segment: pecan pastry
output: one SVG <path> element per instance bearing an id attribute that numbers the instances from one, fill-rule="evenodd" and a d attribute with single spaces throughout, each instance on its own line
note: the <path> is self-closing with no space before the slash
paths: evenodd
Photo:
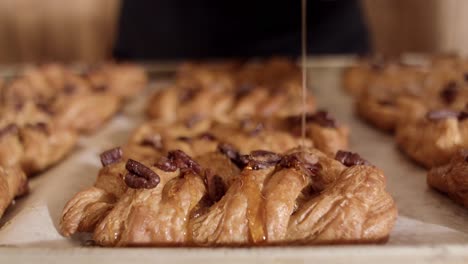
<path id="1" fill-rule="evenodd" d="M 23 171 L 18 167 L 6 167 L 0 166 L 0 217 L 2 216 L 8 206 L 11 204 L 15 197 L 17 197 L 25 194 L 29 191 L 27 178 Z"/>
<path id="2" fill-rule="evenodd" d="M 253 63 L 230 65 L 222 67 L 214 67 L 209 64 L 201 64 L 185 65 L 179 72 L 174 86 L 157 92 L 150 100 L 148 107 L 148 113 L 150 117 L 165 121 L 188 120 L 195 116 L 203 118 L 224 118 L 229 117 L 240 118 L 248 116 L 286 116 L 302 113 L 301 95 L 302 91 L 300 72 L 297 66 L 288 60 L 273 59 L 264 63 Z M 308 112 L 316 110 L 313 96 L 308 96 L 305 110 Z"/>
<path id="3" fill-rule="evenodd" d="M 35 67 L 27 67 L 19 76 L 0 87 L 0 167 L 6 168 L 0 174 L 0 216 L 15 196 L 21 194 L 26 185 L 24 177 L 40 172 L 55 164 L 65 157 L 75 146 L 77 139 L 77 132 L 90 132 L 94 131 L 117 112 L 123 99 L 133 95 L 139 91 L 145 86 L 147 81 L 145 71 L 139 67 L 128 64 L 108 64 L 92 71 L 88 70 L 85 74 L 79 74 L 62 65 L 56 64 L 49 64 Z"/>
<path id="4" fill-rule="evenodd" d="M 292 149 L 282 154 L 266 151 L 254 151 L 247 155 L 240 155 L 236 164 L 228 155 L 217 152 L 208 153 L 192 158 L 181 151 L 170 151 L 168 155 L 155 162 L 140 162 L 133 160 L 114 159 L 100 171 L 95 185 L 75 195 L 64 208 L 60 225 L 61 234 L 68 237 L 78 232 L 91 232 L 97 245 L 108 246 L 253 246 L 287 244 L 383 243 L 388 237 L 397 217 L 397 211 L 394 201 L 385 189 L 385 177 L 379 169 L 365 164 L 357 154 L 342 152 L 338 158 L 347 165 L 328 157 L 316 149 Z"/>
<path id="5" fill-rule="evenodd" d="M 466 117 L 468 109 L 468 65 L 467 61 L 458 57 L 436 57 L 428 65 L 401 65 L 393 63 L 385 63 L 368 71 L 360 71 L 361 68 L 371 69 L 372 64 L 363 62 L 353 70 L 349 70 L 344 76 L 344 81 L 355 78 L 349 75 L 356 74 L 358 79 L 367 74 L 364 86 L 356 96 L 355 104 L 358 115 L 379 129 L 394 132 L 397 144 L 409 157 L 428 168 L 446 163 L 459 148 L 466 147 L 468 138 Z"/>
<path id="6" fill-rule="evenodd" d="M 48 114 L 56 119 L 57 125 L 88 133 L 94 131 L 117 112 L 121 105 L 121 100 L 134 95 L 142 89 L 147 83 L 147 78 L 143 69 L 137 66 L 129 64 L 108 64 L 80 75 L 63 66 L 56 64 L 49 64 L 38 67 L 27 68 L 21 76 L 3 88 L 1 99 L 4 103 L 4 108 L 11 112 L 21 110 L 25 104 L 35 104 Z"/>
<path id="7" fill-rule="evenodd" d="M 372 68 L 372 63 L 356 66 L 358 69 L 362 68 L 374 69 L 371 71 L 367 71 L 369 76 L 362 82 L 364 86 L 356 96 L 356 105 L 357 113 L 366 120 L 375 126 L 383 130 L 393 131 L 400 122 L 410 114 L 401 102 L 412 101 L 429 109 L 447 108 L 455 110 L 460 110 L 464 108 L 468 98 L 468 90 L 466 74 L 467 70 L 466 64 L 458 59 L 450 58 L 452 59 L 434 60 L 433 64 L 422 66 L 401 65 L 393 63 L 384 63 L 377 67 Z M 343 77 L 344 81 L 355 77 L 349 77 L 355 70 L 350 70 Z M 361 75 L 360 70 L 358 70 L 357 77 Z"/>
<path id="8" fill-rule="evenodd" d="M 447 163 L 454 154 L 461 148 L 468 148 L 468 114 L 465 110 L 460 112 L 449 110 L 434 110 L 427 113 L 424 117 L 420 118 L 413 122 L 409 122 L 398 127 L 396 135 L 396 141 L 399 147 L 410 157 L 419 163 L 429 168 Z"/>
<path id="9" fill-rule="evenodd" d="M 427 181 L 430 186 L 448 195 L 454 201 L 468 208 L 468 149 L 466 148 L 457 152 L 448 163 L 441 166 L 432 168 L 428 173 L 427 177 Z"/>
<path id="10" fill-rule="evenodd" d="M 94 94 L 92 95 L 86 95 L 74 96 L 55 105 L 56 112 L 55 121 L 58 126 L 63 127 L 70 128 L 83 133 L 90 133 L 95 131 L 114 115 L 120 107 L 120 99 L 116 96 L 105 94 Z"/>
<path id="11" fill-rule="evenodd" d="M 364 59 L 360 59 L 357 63 L 345 69 L 342 74 L 342 85 L 345 90 L 354 96 L 361 94 L 367 86 L 369 82 L 371 82 L 374 75 L 379 73 L 386 66 L 383 60 L 378 59 L 370 61 Z"/>
<path id="12" fill-rule="evenodd" d="M 348 128 L 339 124 L 328 112 L 320 111 L 313 114 L 306 114 L 306 131 L 304 142 L 301 136 L 301 116 L 292 116 L 285 118 L 246 118 L 241 120 L 221 121 L 206 119 L 190 124 L 179 122 L 169 124 L 165 122 L 153 120 L 144 124 L 134 131 L 124 152 L 130 157 L 140 160 L 162 155 L 172 149 L 180 149 L 192 156 L 197 156 L 217 149 L 218 143 L 227 143 L 233 146 L 242 153 L 248 153 L 256 149 L 266 149 L 276 152 L 283 152 L 299 145 L 314 146 L 332 157 L 340 149 L 346 149 L 348 145 Z"/>
<path id="13" fill-rule="evenodd" d="M 40 123 L 30 123 L 19 126 L 15 124 L 10 124 L 0 129 L 0 166 L 10 167 L 15 166 L 20 166 L 24 171 L 28 175 L 42 171 L 65 157 L 72 149 L 75 145 L 78 136 L 71 130 L 58 128 L 51 123 Z"/>
<path id="14" fill-rule="evenodd" d="M 84 76 L 90 83 L 94 90 L 108 93 L 121 98 L 128 98 L 136 95 L 146 87 L 148 80 L 147 74 L 143 68 L 134 64 L 126 63 L 117 64 L 109 63 L 96 67 L 87 69 L 84 74 Z"/>

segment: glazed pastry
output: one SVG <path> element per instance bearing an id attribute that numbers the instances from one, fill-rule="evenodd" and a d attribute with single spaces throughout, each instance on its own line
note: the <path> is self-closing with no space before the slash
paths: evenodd
<path id="1" fill-rule="evenodd" d="M 57 113 L 55 116 L 55 121 L 58 126 L 68 128 L 85 133 L 90 133 L 95 131 L 107 121 L 117 112 L 120 107 L 120 99 L 116 96 L 104 94 L 97 94 L 95 95 L 82 95 L 74 96 L 65 100 L 60 104 L 56 104 L 55 108 Z"/>
<path id="2" fill-rule="evenodd" d="M 458 151 L 449 162 L 441 166 L 432 168 L 429 172 L 427 177 L 427 181 L 430 186 L 448 195 L 454 201 L 468 208 L 468 149 L 466 148 Z"/>
<path id="3" fill-rule="evenodd" d="M 23 171 L 18 167 L 6 167 L 0 166 L 0 218 L 8 207 L 16 197 L 26 194 L 29 191 L 27 178 Z"/>
<path id="4" fill-rule="evenodd" d="M 282 154 L 266 151 L 254 151 L 249 154 L 211 152 L 193 158 L 181 151 L 173 151 L 153 162 L 141 162 L 130 159 L 123 160 L 119 149 L 110 150 L 101 156 L 104 165 L 94 186 L 76 194 L 65 206 L 60 225 L 61 234 L 68 237 L 78 232 L 91 232 L 97 245 L 108 246 L 253 246 L 283 244 L 311 244 L 374 243 L 386 241 L 398 215 L 395 203 L 385 189 L 385 178 L 380 170 L 370 165 L 356 154 L 347 152 L 339 152 L 335 160 L 315 149 L 292 149 Z"/>
<path id="5" fill-rule="evenodd" d="M 57 64 L 47 64 L 42 66 L 32 67 L 27 67 L 19 76 L 5 84 L 0 84 L 0 168 L 0 218 L 6 208 L 16 196 L 24 193 L 27 185 L 26 177 L 40 172 L 57 163 L 72 151 L 77 141 L 78 132 L 92 132 L 102 125 L 116 113 L 120 107 L 122 100 L 134 95 L 146 85 L 147 79 L 144 70 L 138 66 L 127 64 L 118 65 L 114 64 L 107 64 L 85 74 L 78 74 L 70 68 Z"/>
<path id="6" fill-rule="evenodd" d="M 28 175 L 34 174 L 43 170 L 63 159 L 74 147 L 77 139 L 77 135 L 73 131 L 56 127 L 53 123 L 47 123 L 39 122 L 37 123 L 30 123 L 22 125 L 10 124 L 0 129 L 0 166 L 8 167 L 19 166 Z"/>
<path id="7" fill-rule="evenodd" d="M 454 154 L 461 148 L 468 148 L 468 112 L 464 111 L 459 112 L 448 110 L 435 110 L 427 113 L 427 115 L 414 121 L 403 124 L 397 129 L 396 140 L 398 145 L 409 157 L 426 167 L 429 168 L 447 163 Z"/>
<path id="8" fill-rule="evenodd" d="M 346 149 L 348 145 L 348 128 L 340 124 L 326 112 L 321 111 L 314 114 L 307 114 L 306 121 L 305 139 L 302 141 L 301 128 L 301 116 L 294 116 L 283 118 L 247 118 L 240 120 L 217 121 L 210 119 L 200 120 L 194 123 L 178 122 L 170 124 L 160 121 L 150 121 L 136 129 L 130 138 L 129 143 L 125 148 L 125 155 L 140 160 L 166 154 L 169 149 L 180 149 L 192 156 L 196 156 L 216 150 L 218 143 L 227 143 L 236 147 L 244 154 L 257 149 L 266 149 L 276 152 L 283 152 L 299 145 L 314 146 L 332 157 L 340 149 Z"/>
<path id="9" fill-rule="evenodd" d="M 415 101 L 430 110 L 434 109 L 445 108 L 456 110 L 460 110 L 464 108 L 468 98 L 467 78 L 465 76 L 468 69 L 466 62 L 451 58 L 453 59 L 435 60 L 432 65 L 419 66 L 409 65 L 401 65 L 393 62 L 385 63 L 381 63 L 376 66 L 372 62 L 368 63 L 361 62 L 356 68 L 361 69 L 372 69 L 372 71 L 367 71 L 367 78 L 362 78 L 361 70 L 350 69 L 343 77 L 344 83 L 349 82 L 348 79 L 365 79 L 364 85 L 356 95 L 356 107 L 358 114 L 373 125 L 383 130 L 392 131 L 396 128 L 397 124 L 410 113 L 406 112 L 406 108 L 400 105 L 400 101 Z M 355 89 L 350 86 L 349 89 Z"/>
<path id="10" fill-rule="evenodd" d="M 143 70 L 133 65 L 107 65 L 85 75 L 79 75 L 62 66 L 55 64 L 50 64 L 35 68 L 28 68 L 23 75 L 15 80 L 4 89 L 2 100 L 7 111 L 13 112 L 23 108 L 24 104 L 35 104 L 55 119 L 58 126 L 74 129 L 80 132 L 90 133 L 94 131 L 114 115 L 121 106 L 121 100 L 133 95 L 146 85 L 146 76 Z M 126 93 L 124 87 L 130 87 Z"/>
<path id="11" fill-rule="evenodd" d="M 110 63 L 91 68 L 85 71 L 84 77 L 89 81 L 94 90 L 103 91 L 123 99 L 132 97 L 136 95 L 144 89 L 149 81 L 145 71 L 142 67 L 129 63 L 115 64 Z"/>
<path id="12" fill-rule="evenodd" d="M 185 65 L 179 70 L 175 84 L 171 87 L 157 92 L 150 100 L 148 106 L 148 113 L 151 118 L 172 122 L 178 120 L 186 121 L 195 118 L 241 118 L 253 116 L 260 116 L 264 117 L 297 115 L 302 112 L 301 96 L 302 88 L 299 68 L 290 61 L 282 59 L 273 59 L 264 63 L 230 64 L 222 66 L 215 66 L 208 64 L 199 64 Z M 310 112 L 315 111 L 315 103 L 313 97 L 309 95 L 306 102 L 305 111 Z"/>
<path id="13" fill-rule="evenodd" d="M 348 89 L 356 89 L 354 78 L 361 80 L 364 85 L 357 94 L 355 102 L 358 115 L 374 126 L 385 131 L 395 132 L 395 138 L 399 148 L 411 158 L 426 167 L 430 167 L 445 164 L 454 154 L 459 149 L 467 146 L 468 135 L 466 131 L 466 113 L 468 109 L 468 62 L 460 57 L 435 57 L 428 65 L 421 66 L 401 65 L 393 62 L 380 64 L 379 67 L 373 67 L 372 63 L 361 62 L 356 68 L 345 73 L 343 81 L 349 85 Z"/>

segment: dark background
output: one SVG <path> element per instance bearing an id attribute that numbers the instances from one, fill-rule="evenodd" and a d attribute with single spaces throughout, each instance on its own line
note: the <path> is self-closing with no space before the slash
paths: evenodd
<path id="1" fill-rule="evenodd" d="M 157 59 L 186 59 L 267 56 L 276 55 L 296 56 L 301 53 L 301 0 L 263 1 L 238 1 L 206 0 L 193 1 L 177 0 L 157 0 L 153 1 L 131 0 L 124 0 L 122 4 L 114 55 L 118 59 L 152 60 Z M 308 33 L 308 54 L 365 53 L 369 52 L 368 35 L 360 10 L 358 0 L 308 0 L 307 5 Z"/>

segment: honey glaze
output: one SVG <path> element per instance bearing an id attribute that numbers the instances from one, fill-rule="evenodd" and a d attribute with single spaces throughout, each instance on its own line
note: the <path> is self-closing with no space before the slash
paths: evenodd
<path id="1" fill-rule="evenodd" d="M 301 131 L 301 138 L 302 136 L 301 146 L 305 148 L 306 134 L 306 117 L 307 83 L 307 69 L 306 65 L 307 61 L 307 7 L 307 0 L 302 0 L 301 11 L 301 22 L 302 26 L 301 30 L 302 48 L 301 60 L 302 74 L 302 92 L 301 96 L 302 102 Z"/>
<path id="2" fill-rule="evenodd" d="M 263 243 L 266 239 L 265 231 L 263 222 L 263 218 L 260 211 L 260 205 L 264 202 L 261 193 L 261 186 L 259 186 L 265 179 L 266 175 L 259 171 L 256 171 L 253 179 L 250 178 L 245 180 L 243 188 L 245 188 L 248 201 L 248 207 L 246 212 L 250 236 L 249 238 L 251 243 L 255 244 L 259 244 Z"/>

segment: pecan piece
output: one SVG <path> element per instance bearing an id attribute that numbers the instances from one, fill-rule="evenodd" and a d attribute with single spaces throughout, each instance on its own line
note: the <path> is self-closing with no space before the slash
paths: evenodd
<path id="1" fill-rule="evenodd" d="M 452 82 L 447 83 L 444 87 L 440 93 L 440 96 L 445 103 L 448 104 L 452 104 L 456 99 L 458 92 L 459 89 L 456 82 L 454 81 L 450 81 Z"/>
<path id="2" fill-rule="evenodd" d="M 150 189 L 154 188 L 158 185 L 160 181 L 160 177 L 153 171 L 149 168 L 144 165 L 143 164 L 131 159 L 129 159 L 126 164 L 126 169 L 130 172 L 125 175 L 124 180 L 128 187 L 135 189 Z"/>
<path id="3" fill-rule="evenodd" d="M 188 155 L 181 150 L 175 150 L 168 153 L 167 157 L 162 157 L 156 162 L 155 166 L 164 171 L 172 172 L 178 169 L 177 168 L 181 169 L 181 172 L 184 173 L 190 170 L 198 174 L 202 173 L 201 172 L 201 166 Z"/>
<path id="4" fill-rule="evenodd" d="M 208 195 L 211 200 L 211 201 L 216 202 L 220 200 L 224 195 L 226 191 L 227 187 L 223 180 L 219 175 L 215 174 L 209 169 L 208 169 L 206 170 L 205 171 L 205 180 L 207 187 L 207 191 Z"/>
<path id="5" fill-rule="evenodd" d="M 237 167 L 241 169 L 245 167 L 246 163 L 241 159 L 241 156 L 238 151 L 233 145 L 226 143 L 220 143 L 217 148 L 219 152 L 220 152 L 228 157 Z"/>
<path id="6" fill-rule="evenodd" d="M 319 111 L 315 113 L 316 114 L 306 116 L 306 120 L 307 122 L 311 122 L 319 124 L 321 126 L 325 127 L 336 128 L 337 124 L 336 125 L 336 120 L 326 111 Z"/>
<path id="7" fill-rule="evenodd" d="M 101 162 L 104 167 L 117 162 L 121 160 L 122 156 L 122 149 L 119 147 L 117 147 L 106 151 L 101 154 L 100 153 L 100 158 Z"/>
<path id="8" fill-rule="evenodd" d="M 173 163 L 169 158 L 165 157 L 161 157 L 155 164 L 156 167 L 164 171 L 169 172 L 173 172 L 177 170 L 177 166 L 174 164 Z"/>
<path id="9" fill-rule="evenodd" d="M 335 159 L 336 160 L 340 162 L 344 165 L 348 167 L 356 165 L 370 165 L 370 163 L 361 157 L 359 154 L 351 152 L 339 150 L 336 154 Z"/>
<path id="10" fill-rule="evenodd" d="M 191 170 L 198 174 L 202 173 L 201 172 L 201 166 L 188 155 L 184 152 L 181 150 L 177 150 L 173 151 L 168 152 L 168 159 L 171 160 L 174 165 L 178 168 L 182 170 Z"/>
<path id="11" fill-rule="evenodd" d="M 247 166 L 254 170 L 258 170 L 267 168 L 272 166 L 276 166 L 277 163 L 281 161 L 281 156 L 273 152 L 261 150 L 251 151 L 250 155 L 244 155 L 240 157 L 240 158 L 244 164 L 247 164 Z"/>
<path id="12" fill-rule="evenodd" d="M 460 121 L 464 121 L 464 120 L 468 119 L 468 111 L 461 111 L 458 116 L 458 120 Z"/>
<path id="13" fill-rule="evenodd" d="M 441 120 L 448 118 L 458 118 L 459 114 L 458 112 L 450 110 L 431 110 L 433 111 L 429 111 L 426 115 L 426 118 L 432 121 L 436 121 Z"/>
<path id="14" fill-rule="evenodd" d="M 316 160 L 314 161 L 308 160 L 300 156 L 300 153 L 294 153 L 287 155 L 283 156 L 281 160 L 279 165 L 284 168 L 294 168 L 301 171 L 305 173 L 310 177 L 316 176 L 320 171 L 322 167 Z"/>
<path id="15" fill-rule="evenodd" d="M 310 113 L 306 114 L 306 123 L 315 123 L 323 127 L 335 128 L 337 127 L 337 123 L 335 119 L 326 111 L 321 110 L 323 111 L 318 111 L 314 114 L 310 114 Z M 290 117 L 287 119 L 292 126 L 300 126 L 302 123 L 302 116 L 298 115 L 299 116 L 294 116 Z"/>

